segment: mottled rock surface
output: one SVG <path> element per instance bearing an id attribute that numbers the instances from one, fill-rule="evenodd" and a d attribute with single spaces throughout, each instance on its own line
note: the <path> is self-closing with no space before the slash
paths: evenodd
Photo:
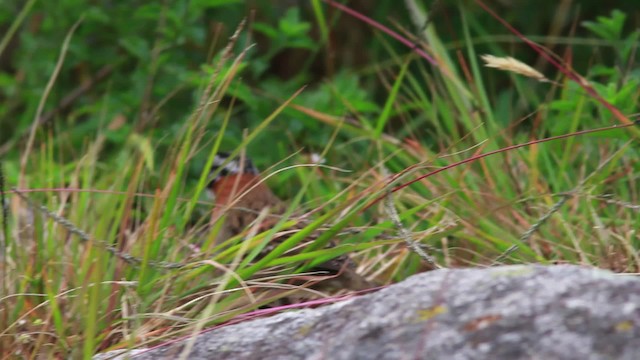
<path id="1" fill-rule="evenodd" d="M 640 359 L 640 279 L 599 270 L 574 266 L 507 266 L 484 269 L 444 269 L 416 275 L 403 282 L 377 292 L 319 308 L 291 312 L 220 328 L 197 337 L 189 358 L 194 359 L 492 359 L 626 359 L 633 360 Z M 185 342 L 178 342 L 165 347 L 142 352 L 130 358 L 137 360 L 175 358 Z"/>

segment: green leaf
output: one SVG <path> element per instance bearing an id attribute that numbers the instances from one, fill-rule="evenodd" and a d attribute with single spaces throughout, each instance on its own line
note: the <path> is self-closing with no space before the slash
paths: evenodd
<path id="1" fill-rule="evenodd" d="M 134 146 L 142 155 L 144 160 L 145 166 L 150 172 L 154 171 L 154 152 L 153 147 L 149 138 L 133 133 L 128 139 L 130 144 Z"/>
<path id="2" fill-rule="evenodd" d="M 375 130 L 375 134 L 376 138 L 379 138 L 383 131 L 385 126 L 389 119 L 391 114 L 392 109 L 396 99 L 405 74 L 409 65 L 410 61 L 406 61 L 400 71 L 397 77 L 390 94 L 386 101 L 385 106 L 377 121 L 377 124 Z"/>
<path id="3" fill-rule="evenodd" d="M 148 44 L 146 40 L 140 37 L 132 36 L 120 40 L 119 44 L 124 48 L 131 54 L 138 58 L 140 60 L 147 60 L 149 57 L 150 49 Z"/>
<path id="4" fill-rule="evenodd" d="M 195 9 L 203 9 L 220 7 L 233 4 L 241 3 L 241 0 L 193 0 L 190 2 L 190 6 Z"/>
<path id="5" fill-rule="evenodd" d="M 307 22 L 300 21 L 299 9 L 296 7 L 291 7 L 286 13 L 284 17 L 280 19 L 278 23 L 278 27 L 283 33 L 289 37 L 296 37 L 301 35 L 305 36 L 311 27 L 309 23 Z"/>
<path id="6" fill-rule="evenodd" d="M 597 17 L 597 22 L 587 21 L 583 22 L 582 25 L 597 35 L 606 40 L 620 40 L 622 29 L 627 15 L 617 9 L 612 11 L 611 17 Z"/>
<path id="7" fill-rule="evenodd" d="M 276 39 L 278 36 L 278 31 L 273 27 L 267 24 L 263 23 L 257 23 L 253 24 L 253 30 L 254 30 L 263 34 L 272 39 Z"/>

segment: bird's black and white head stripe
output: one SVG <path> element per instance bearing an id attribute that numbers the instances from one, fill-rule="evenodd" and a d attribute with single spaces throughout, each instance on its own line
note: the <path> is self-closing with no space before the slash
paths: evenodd
<path id="1" fill-rule="evenodd" d="M 220 152 L 215 155 L 210 173 L 215 175 L 211 183 L 214 183 L 223 177 L 242 173 L 245 174 L 252 174 L 257 175 L 259 172 L 250 159 L 245 157 L 244 161 L 241 165 L 241 160 L 238 156 L 229 160 L 229 153 L 224 152 Z"/>

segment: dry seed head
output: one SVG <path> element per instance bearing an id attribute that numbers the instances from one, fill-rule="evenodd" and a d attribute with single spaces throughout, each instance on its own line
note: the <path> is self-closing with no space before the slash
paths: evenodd
<path id="1" fill-rule="evenodd" d="M 512 72 L 535 79 L 542 82 L 549 82 L 550 80 L 546 78 L 543 74 L 534 69 L 528 65 L 511 57 L 498 57 L 491 55 L 482 55 L 481 58 L 486 62 L 485 66 L 495 68 L 506 71 Z"/>

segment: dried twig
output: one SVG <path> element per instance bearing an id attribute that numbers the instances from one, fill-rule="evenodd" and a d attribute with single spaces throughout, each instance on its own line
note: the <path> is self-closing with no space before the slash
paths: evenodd
<path id="1" fill-rule="evenodd" d="M 425 260 L 432 269 L 437 269 L 441 268 L 435 261 L 433 257 L 426 253 L 422 247 L 415 241 L 411 237 L 410 231 L 405 228 L 402 223 L 398 213 L 393 203 L 392 193 L 389 190 L 385 198 L 385 202 L 384 207 L 385 211 L 396 227 L 401 238 L 403 238 L 408 247 L 420 256 L 424 260 Z"/>
<path id="2" fill-rule="evenodd" d="M 9 217 L 8 210 L 8 204 L 6 200 L 5 187 L 6 187 L 4 174 L 2 164 L 0 161 L 0 205 L 2 208 L 2 225 L 3 237 L 0 241 L 0 260 L 1 262 L 6 254 L 5 251 L 9 240 L 8 221 Z"/>
<path id="3" fill-rule="evenodd" d="M 604 201 L 605 203 L 615 205 L 620 207 L 629 209 L 635 211 L 640 211 L 640 205 L 638 204 L 634 204 L 630 202 L 616 199 L 614 199 L 613 194 L 602 194 L 604 195 L 595 196 L 596 199 Z"/>
<path id="4" fill-rule="evenodd" d="M 5 181 L 2 164 L 0 161 L 0 205 L 2 208 L 2 221 L 3 235 L 0 241 L 0 290 L 4 294 L 9 294 L 9 278 L 5 273 L 8 267 L 7 264 L 7 260 L 8 256 L 6 252 L 9 240 L 8 221 L 8 212 L 5 193 Z M 0 325 L 6 328 L 9 323 L 9 317 L 10 309 L 7 301 L 3 301 L 4 305 L 0 309 L 0 313 L 4 313 L 0 319 Z"/>
<path id="5" fill-rule="evenodd" d="M 73 234 L 78 236 L 83 242 L 93 242 L 124 261 L 131 265 L 138 266 L 142 263 L 141 259 L 125 252 L 120 251 L 120 250 L 104 241 L 92 239 L 91 236 L 65 218 L 56 214 L 43 205 L 39 205 L 15 188 L 12 188 L 12 192 L 18 196 L 35 212 L 39 212 L 62 226 Z M 152 262 L 147 263 L 151 266 L 160 269 L 179 269 L 188 265 L 184 263 L 177 263 L 161 261 L 162 262 Z"/>
<path id="6" fill-rule="evenodd" d="M 521 243 L 529 243 L 531 238 L 553 214 L 559 211 L 562 206 L 572 197 L 582 189 L 584 188 L 588 181 L 607 165 L 616 155 L 616 152 L 599 164 L 597 168 L 588 176 L 580 181 L 580 182 L 572 191 L 556 194 L 562 198 L 559 200 L 542 216 L 528 229 L 524 232 L 520 238 Z M 506 251 L 493 261 L 492 265 L 495 265 L 507 257 L 513 252 L 518 250 L 518 245 L 514 244 L 509 248 Z M 622 147 L 619 151 L 622 151 Z"/>

